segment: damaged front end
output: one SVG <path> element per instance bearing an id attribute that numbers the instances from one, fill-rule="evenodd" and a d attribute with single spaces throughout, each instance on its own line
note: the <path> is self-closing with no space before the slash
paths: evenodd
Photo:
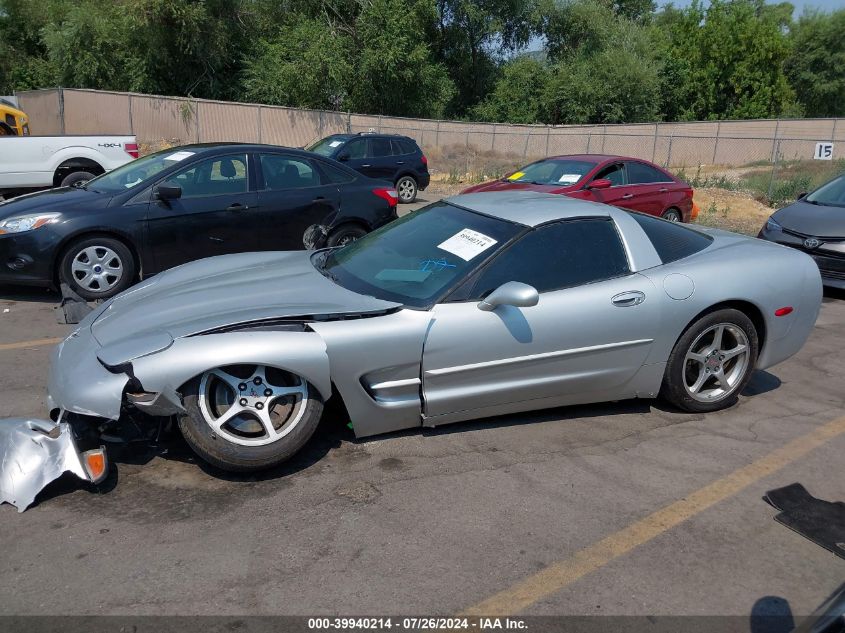
<path id="1" fill-rule="evenodd" d="M 40 491 L 67 471 L 95 485 L 104 480 L 108 471 L 107 455 L 104 446 L 81 453 L 77 447 L 70 424 L 63 422 L 55 422 L 36 419 L 12 418 L 0 420 L 0 503 L 9 503 L 22 512 L 31 505 Z"/>

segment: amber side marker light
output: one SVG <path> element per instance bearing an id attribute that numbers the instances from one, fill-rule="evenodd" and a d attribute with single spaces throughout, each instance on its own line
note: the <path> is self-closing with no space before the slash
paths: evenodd
<path id="1" fill-rule="evenodd" d="M 104 480 L 108 472 L 106 452 L 104 447 L 87 451 L 82 454 L 84 467 L 91 481 L 96 484 Z"/>
<path id="2" fill-rule="evenodd" d="M 785 306 L 787 307 L 782 307 L 776 310 L 775 310 L 774 314 L 778 317 L 785 316 L 793 312 L 793 307 L 789 306 Z"/>

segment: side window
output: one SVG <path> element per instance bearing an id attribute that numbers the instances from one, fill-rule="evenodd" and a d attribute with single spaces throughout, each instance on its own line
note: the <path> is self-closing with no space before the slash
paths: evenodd
<path id="1" fill-rule="evenodd" d="M 594 180 L 601 179 L 607 179 L 611 181 L 614 186 L 624 185 L 625 183 L 624 170 L 622 164 L 617 164 L 611 165 L 599 171 Z"/>
<path id="2" fill-rule="evenodd" d="M 355 180 L 356 176 L 353 174 L 322 161 L 318 163 L 320 169 L 328 180 L 330 182 L 334 184 L 342 184 L 351 182 Z"/>
<path id="3" fill-rule="evenodd" d="M 347 143 L 342 152 L 348 154 L 350 159 L 361 159 L 367 157 L 367 139 L 356 139 Z"/>
<path id="4" fill-rule="evenodd" d="M 658 170 L 646 164 L 637 162 L 627 162 L 628 184 L 636 184 L 670 182 L 670 178 Z"/>
<path id="5" fill-rule="evenodd" d="M 475 300 L 480 300 L 503 283 L 517 281 L 531 285 L 541 293 L 608 279 L 628 274 L 630 270 L 625 252 L 615 225 L 611 220 L 599 219 L 587 219 L 561 222 L 534 229 L 498 256 L 481 272 L 470 294 Z"/>
<path id="6" fill-rule="evenodd" d="M 377 158 L 384 157 L 392 155 L 391 140 L 386 138 L 370 138 L 370 157 Z"/>
<path id="7" fill-rule="evenodd" d="M 638 223 L 651 241 L 662 261 L 665 264 L 687 257 L 704 249 L 713 241 L 711 237 L 687 227 L 682 226 L 677 223 L 670 222 L 648 215 L 632 212 L 631 215 Z"/>
<path id="8" fill-rule="evenodd" d="M 407 142 L 403 142 L 405 139 L 391 139 L 392 155 L 404 155 L 412 153 L 407 149 Z"/>
<path id="9" fill-rule="evenodd" d="M 321 176 L 312 163 L 308 160 L 280 154 L 260 154 L 260 164 L 264 179 L 264 190 L 280 190 L 316 186 L 322 184 Z"/>
<path id="10" fill-rule="evenodd" d="M 245 154 L 238 154 L 209 159 L 198 163 L 170 178 L 182 187 L 182 199 L 203 196 L 242 193 L 248 191 L 248 178 L 247 159 Z"/>

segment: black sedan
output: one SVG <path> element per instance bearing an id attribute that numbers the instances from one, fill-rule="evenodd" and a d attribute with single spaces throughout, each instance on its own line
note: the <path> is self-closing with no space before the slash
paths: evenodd
<path id="1" fill-rule="evenodd" d="M 181 264 L 204 257 L 250 251 L 283 250 L 342 245 L 394 219 L 398 199 L 393 184 L 368 178 L 334 161 L 304 151 L 273 146 L 224 143 L 186 146 L 170 149 L 143 157 L 79 186 L 54 189 L 0 202 L 0 283 L 53 286 L 63 282 L 84 299 L 93 300 L 114 296 L 137 280 Z"/>
<path id="2" fill-rule="evenodd" d="M 802 194 L 797 201 L 779 210 L 772 215 L 761 230 L 758 237 L 804 251 L 814 259 L 820 268 L 823 285 L 831 287 L 845 289 L 845 173 L 806 195 Z"/>

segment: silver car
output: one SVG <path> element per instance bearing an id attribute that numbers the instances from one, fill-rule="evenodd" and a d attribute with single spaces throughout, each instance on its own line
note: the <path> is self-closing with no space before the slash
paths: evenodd
<path id="1" fill-rule="evenodd" d="M 806 341 L 819 312 L 822 290 L 818 268 L 810 257 L 793 249 L 713 229 L 695 229 L 611 207 L 538 192 L 509 192 L 459 195 L 405 216 L 348 246 L 311 252 L 250 253 L 205 259 L 167 271 L 125 292 L 98 308 L 55 350 L 49 381 L 49 400 L 54 420 L 70 413 L 103 429 L 123 415 L 175 416 L 186 440 L 203 459 L 221 468 L 240 471 L 270 467 L 292 457 L 314 433 L 328 397 L 341 399 L 357 437 L 556 406 L 632 398 L 662 398 L 685 411 L 710 412 L 733 404 L 755 368 L 767 368 L 794 355 Z"/>

